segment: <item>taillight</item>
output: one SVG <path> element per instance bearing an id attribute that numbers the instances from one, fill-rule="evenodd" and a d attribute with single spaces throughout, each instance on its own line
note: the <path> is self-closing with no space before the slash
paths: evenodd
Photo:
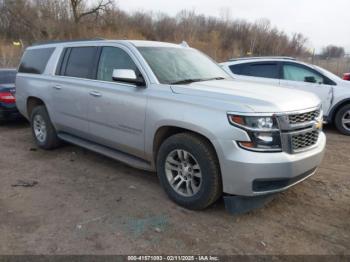
<path id="1" fill-rule="evenodd" d="M 343 79 L 346 80 L 350 81 L 350 73 L 347 73 L 346 75 L 345 73 Z"/>
<path id="2" fill-rule="evenodd" d="M 16 100 L 12 93 L 10 92 L 0 92 L 0 102 L 7 103 L 15 103 L 16 101 Z"/>

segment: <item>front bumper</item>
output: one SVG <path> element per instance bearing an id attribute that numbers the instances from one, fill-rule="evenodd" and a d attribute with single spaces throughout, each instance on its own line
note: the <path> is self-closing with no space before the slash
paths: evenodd
<path id="1" fill-rule="evenodd" d="M 227 140 L 217 140 L 215 144 L 219 147 L 218 154 L 221 168 L 223 187 L 224 193 L 242 196 L 256 196 L 269 194 L 283 191 L 313 175 L 320 164 L 324 154 L 326 142 L 325 134 L 321 132 L 318 140 L 315 146 L 310 150 L 294 154 L 290 154 L 285 152 L 273 153 L 263 153 L 247 151 L 239 147 L 235 141 Z"/>
<path id="2" fill-rule="evenodd" d="M 6 104 L 0 103 L 0 120 L 13 120 L 21 118 L 21 115 L 18 110 L 16 106 L 16 104 Z"/>

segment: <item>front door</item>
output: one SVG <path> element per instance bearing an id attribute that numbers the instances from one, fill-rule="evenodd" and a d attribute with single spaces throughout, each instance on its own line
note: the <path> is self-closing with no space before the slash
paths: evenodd
<path id="1" fill-rule="evenodd" d="M 284 86 L 293 89 L 297 89 L 313 93 L 314 94 L 319 97 L 322 102 L 322 106 L 324 114 L 326 116 L 331 106 L 332 94 L 332 86 L 329 79 L 319 73 L 315 70 L 304 65 L 290 62 L 285 62 L 282 66 L 282 78 L 280 82 L 281 86 Z"/>
<path id="2" fill-rule="evenodd" d="M 114 69 L 131 69 L 140 74 L 139 70 L 128 51 L 118 47 L 102 47 L 96 77 L 94 88 L 90 90 L 90 94 L 88 110 L 89 126 L 89 131 L 96 141 L 106 146 L 111 147 L 141 157 L 144 155 L 144 128 L 146 111 L 147 95 L 147 87 L 139 87 L 133 84 L 112 81 L 112 73 Z"/>

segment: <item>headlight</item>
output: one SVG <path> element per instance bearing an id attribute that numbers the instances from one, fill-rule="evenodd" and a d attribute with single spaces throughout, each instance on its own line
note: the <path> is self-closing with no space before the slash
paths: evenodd
<path id="1" fill-rule="evenodd" d="M 228 117 L 231 124 L 240 128 L 244 129 L 248 134 L 251 140 L 252 141 L 247 141 L 237 142 L 240 146 L 246 149 L 254 151 L 258 151 L 281 152 L 281 145 L 280 130 L 279 130 L 276 118 L 272 116 L 251 116 L 233 115 L 229 114 Z"/>
<path id="2" fill-rule="evenodd" d="M 266 130 L 268 131 L 274 129 L 278 129 L 276 119 L 273 117 L 267 116 L 269 117 L 261 116 L 249 116 L 233 115 L 229 115 L 229 119 L 231 123 L 231 124 L 236 125 L 247 128 L 248 129 L 253 129 Z"/>

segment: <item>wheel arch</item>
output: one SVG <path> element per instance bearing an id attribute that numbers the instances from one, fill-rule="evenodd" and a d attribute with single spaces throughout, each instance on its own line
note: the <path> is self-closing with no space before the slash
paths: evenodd
<path id="1" fill-rule="evenodd" d="M 208 135 L 193 129 L 189 128 L 172 125 L 163 125 L 165 126 L 160 126 L 156 131 L 153 139 L 152 152 L 152 161 L 154 166 L 156 166 L 156 161 L 160 146 L 166 139 L 173 135 L 180 133 L 190 133 L 198 136 L 205 140 L 211 148 L 215 154 L 215 156 L 219 161 L 218 154 L 216 148 L 214 144 L 211 140 Z"/>
<path id="2" fill-rule="evenodd" d="M 334 123 L 335 117 L 337 113 L 340 109 L 342 107 L 345 105 L 350 104 L 350 98 L 345 98 L 347 99 L 344 99 L 336 103 L 332 108 L 327 118 L 327 121 L 330 123 Z"/>
<path id="3" fill-rule="evenodd" d="M 27 118 L 30 119 L 33 109 L 37 106 L 44 105 L 45 107 L 45 104 L 43 100 L 39 98 L 34 96 L 31 96 L 27 98 L 26 107 Z"/>

